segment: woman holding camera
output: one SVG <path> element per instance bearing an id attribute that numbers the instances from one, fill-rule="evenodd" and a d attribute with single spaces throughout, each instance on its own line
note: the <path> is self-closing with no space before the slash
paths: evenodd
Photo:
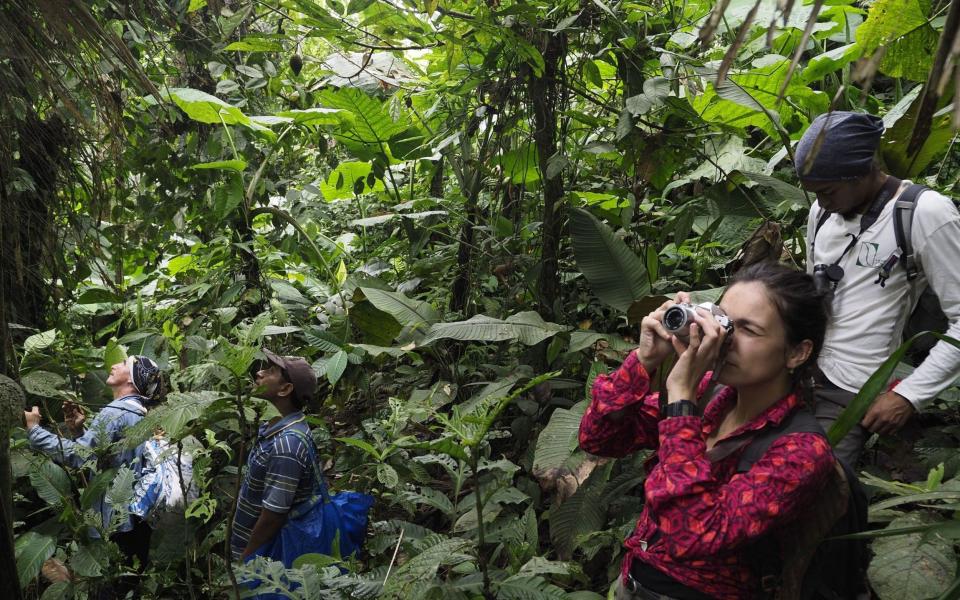
<path id="1" fill-rule="evenodd" d="M 686 343 L 664 329 L 663 315 L 674 302 L 667 302 L 642 320 L 640 343 L 616 372 L 598 377 L 593 387 L 591 403 L 582 419 L 579 436 L 582 449 L 595 455 L 621 457 L 644 448 L 655 448 L 644 489 L 646 503 L 633 534 L 628 539 L 616 598 L 741 599 L 760 595 L 760 582 L 749 553 L 749 546 L 793 519 L 816 497 L 834 468 L 835 460 L 826 438 L 815 433 L 787 433 L 776 439 L 747 472 L 736 472 L 742 450 L 733 441 L 779 425 L 802 405 L 800 385 L 808 368 L 812 368 L 824 338 L 828 311 L 810 276 L 773 263 L 762 263 L 742 270 L 727 289 L 720 306 L 734 325 L 730 333 L 706 310 L 697 310 Z M 665 359 L 675 353 L 678 357 L 666 380 L 667 402 L 661 412 L 659 394 L 651 392 L 651 378 Z M 716 364 L 721 388 L 709 398 L 704 398 Z M 731 452 L 709 452 L 723 440 Z M 680 292 L 675 301 L 689 303 L 689 295 Z"/>

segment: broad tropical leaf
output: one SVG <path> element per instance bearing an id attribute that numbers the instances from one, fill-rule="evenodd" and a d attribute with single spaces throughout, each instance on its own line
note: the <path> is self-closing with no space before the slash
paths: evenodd
<path id="1" fill-rule="evenodd" d="M 24 588 L 39 575 L 43 563 L 54 554 L 56 547 L 56 541 L 53 537 L 36 533 L 32 531 L 28 531 L 16 539 L 15 548 L 16 560 L 20 587 Z"/>
<path id="2" fill-rule="evenodd" d="M 31 483 L 39 496 L 50 505 L 55 507 L 61 505 L 65 499 L 71 495 L 71 485 L 69 476 L 63 468 L 48 459 L 38 468 L 30 470 L 29 477 Z"/>
<path id="3" fill-rule="evenodd" d="M 80 546 L 70 559 L 69 563 L 73 572 L 83 577 L 98 577 L 107 571 L 110 563 L 109 556 L 109 549 L 104 541 L 100 540 L 95 540 L 88 544 Z"/>
<path id="4" fill-rule="evenodd" d="M 938 35 L 928 20 L 929 3 L 921 0 L 877 0 L 870 5 L 867 20 L 856 30 L 856 39 L 865 54 L 870 55 L 882 46 L 885 51 L 879 67 L 881 72 L 892 77 L 902 77 L 916 81 L 925 81 L 932 65 L 932 60 L 937 48 Z"/>
<path id="5" fill-rule="evenodd" d="M 400 292 L 390 292 L 368 287 L 361 287 L 360 290 L 366 299 L 378 309 L 392 315 L 402 326 L 408 326 L 418 329 L 425 329 L 439 319 L 438 314 L 428 302 L 412 300 Z"/>
<path id="6" fill-rule="evenodd" d="M 170 88 L 160 94 L 172 101 L 192 119 L 201 123 L 214 124 L 236 124 L 248 126 L 252 125 L 249 118 L 238 108 L 216 97 L 196 89 L 186 88 Z"/>
<path id="7" fill-rule="evenodd" d="M 519 573 L 508 578 L 499 584 L 497 595 L 498 600 L 560 600 L 566 598 L 566 593 L 560 588 L 547 582 L 544 578 L 537 575 Z"/>
<path id="8" fill-rule="evenodd" d="M 52 345 L 56 338 L 57 332 L 54 328 L 47 331 L 29 336 L 24 343 L 24 350 L 25 354 L 28 354 L 40 351 L 45 349 Z"/>
<path id="9" fill-rule="evenodd" d="M 336 137 L 357 156 L 364 159 L 379 155 L 385 158 L 390 156 L 389 141 L 406 129 L 406 125 L 395 120 L 391 117 L 384 104 L 356 88 L 344 87 L 342 88 L 328 88 L 318 93 L 317 98 L 327 108 L 339 109 L 350 113 L 352 117 L 350 124 L 343 127 Z"/>
<path id="10" fill-rule="evenodd" d="M 167 400 L 159 406 L 153 409 L 139 422 L 126 430 L 124 442 L 129 449 L 135 447 L 153 435 L 157 429 L 162 429 L 168 439 L 178 440 L 187 434 L 191 423 L 202 416 L 208 407 L 224 395 L 205 390 L 197 392 L 174 392 L 169 394 Z"/>
<path id="11" fill-rule="evenodd" d="M 633 301 L 648 295 L 650 291 L 650 286 L 643 263 L 609 228 L 586 210 L 574 208 L 570 210 L 570 227 L 577 266 L 587 279 L 594 294 L 603 302 L 625 313 L 629 308 Z"/>
<path id="12" fill-rule="evenodd" d="M 325 373 L 327 378 L 331 385 L 336 385 L 343 374 L 346 368 L 348 361 L 347 354 L 344 350 L 340 350 L 327 359 Z"/>
<path id="13" fill-rule="evenodd" d="M 125 466 L 119 469 L 115 478 L 106 494 L 106 501 L 117 510 L 125 509 L 129 505 L 133 498 L 133 491 L 135 480 L 135 475 L 133 470 Z"/>
<path id="14" fill-rule="evenodd" d="M 451 566 L 475 559 L 468 552 L 472 549 L 473 543 L 469 540 L 461 538 L 447 538 L 438 534 L 431 534 L 416 544 L 417 552 L 411 554 L 410 560 L 396 570 L 384 587 L 384 594 L 389 597 L 410 597 L 402 594 L 403 590 L 412 583 L 432 579 L 440 566 Z"/>
<path id="15" fill-rule="evenodd" d="M 957 570 L 956 559 L 951 543 L 935 535 L 927 536 L 917 533 L 879 538 L 874 541 L 872 546 L 874 557 L 869 566 L 868 575 L 872 586 L 881 600 L 919 600 L 937 597 L 947 589 L 953 581 Z M 888 525 L 888 529 L 897 529 L 909 526 L 919 526 L 933 523 L 940 518 L 929 513 L 911 513 L 896 519 Z"/>
<path id="16" fill-rule="evenodd" d="M 505 320 L 497 319 L 483 315 L 477 315 L 465 321 L 446 323 L 437 323 L 431 326 L 426 335 L 417 345 L 424 346 L 440 339 L 454 339 L 462 341 L 485 341 L 489 342 L 515 340 L 527 345 L 534 345 L 570 328 L 569 327 L 543 321 L 539 314 L 533 311 L 528 311 L 512 315 Z"/>
<path id="17" fill-rule="evenodd" d="M 579 402 L 570 409 L 556 408 L 552 414 L 549 423 L 541 432 L 537 440 L 534 456 L 533 467 L 534 472 L 538 472 L 561 467 L 571 458 L 578 448 L 578 441 L 579 425 L 588 403 L 585 399 Z"/>
<path id="18" fill-rule="evenodd" d="M 606 506 L 601 502 L 603 491 L 612 467 L 612 462 L 606 466 L 595 469 L 574 494 L 551 512 L 550 523 L 550 537 L 561 559 L 570 559 L 577 546 L 577 536 L 601 529 L 606 519 Z"/>

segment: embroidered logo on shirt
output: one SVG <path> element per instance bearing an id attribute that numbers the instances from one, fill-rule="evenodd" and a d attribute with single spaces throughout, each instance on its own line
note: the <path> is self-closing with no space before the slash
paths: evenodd
<path id="1" fill-rule="evenodd" d="M 879 244 L 872 242 L 860 242 L 859 252 L 856 263 L 857 266 L 872 268 L 879 266 L 881 261 L 878 260 L 879 248 Z"/>

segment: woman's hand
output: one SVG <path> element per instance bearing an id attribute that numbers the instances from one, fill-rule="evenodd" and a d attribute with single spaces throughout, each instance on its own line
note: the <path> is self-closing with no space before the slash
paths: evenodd
<path id="1" fill-rule="evenodd" d="M 706 372 L 715 366 L 718 357 L 727 333 L 726 329 L 717 322 L 713 315 L 705 311 L 696 310 L 695 323 L 690 324 L 689 344 L 685 344 L 674 336 L 672 340 L 674 348 L 679 356 L 667 379 L 666 384 L 669 402 L 684 400 L 696 401 L 695 395 L 700 381 Z"/>
<path id="2" fill-rule="evenodd" d="M 673 337 L 663 326 L 663 316 L 667 309 L 676 303 L 690 303 L 689 293 L 679 292 L 673 301 L 667 301 L 644 318 L 641 323 L 640 340 L 636 352 L 638 358 L 648 374 L 653 374 L 656 370 L 669 355 L 674 352 Z"/>

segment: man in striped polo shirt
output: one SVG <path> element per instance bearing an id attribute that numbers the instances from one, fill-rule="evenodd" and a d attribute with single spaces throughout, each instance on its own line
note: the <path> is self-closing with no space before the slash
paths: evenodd
<path id="1" fill-rule="evenodd" d="M 278 435 L 293 428 L 310 435 L 303 408 L 316 392 L 317 380 L 312 368 L 304 358 L 292 356 L 281 357 L 265 349 L 263 353 L 267 360 L 264 367 L 257 372 L 255 379 L 261 397 L 270 401 L 282 416 L 260 426 L 257 441 L 249 456 L 232 528 L 231 549 L 235 560 L 245 560 L 259 548 L 274 539 L 286 522 L 288 512 L 295 506 L 309 499 L 314 491 L 314 472 L 307 446 L 298 435 Z"/>

